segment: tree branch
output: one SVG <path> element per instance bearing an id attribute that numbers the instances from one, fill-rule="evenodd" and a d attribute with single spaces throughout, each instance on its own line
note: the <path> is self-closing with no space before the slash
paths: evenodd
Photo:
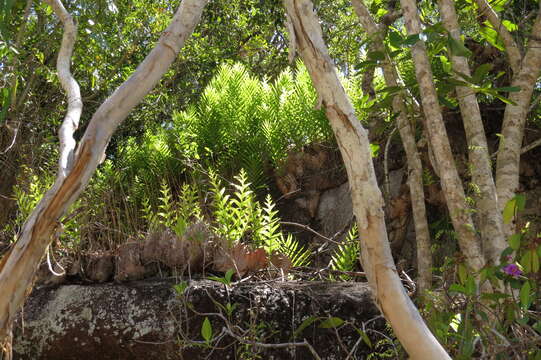
<path id="1" fill-rule="evenodd" d="M 486 16 L 488 20 L 495 30 L 501 37 L 507 52 L 508 57 L 511 68 L 516 75 L 519 72 L 521 64 L 522 56 L 518 45 L 513 38 L 511 34 L 503 24 L 498 15 L 489 4 L 486 0 L 476 0 L 479 10 L 480 14 Z"/>
<path id="2" fill-rule="evenodd" d="M 77 33 L 77 27 L 72 17 L 64 7 L 60 0 L 46 0 L 63 24 L 64 30 L 61 46 L 57 60 L 57 66 L 58 76 L 62 86 L 67 94 L 67 112 L 59 131 L 60 148 L 59 150 L 60 154 L 58 164 L 58 176 L 65 178 L 70 169 L 76 144 L 73 134 L 77 130 L 83 106 L 79 85 L 71 73 L 70 68 L 70 64 Z"/>

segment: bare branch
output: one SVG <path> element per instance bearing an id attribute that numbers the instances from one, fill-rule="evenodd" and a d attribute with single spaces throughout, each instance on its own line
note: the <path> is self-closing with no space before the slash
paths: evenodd
<path id="1" fill-rule="evenodd" d="M 538 139 L 533 142 L 525 146 L 521 149 L 521 154 L 523 154 L 541 145 L 541 139 Z"/>
<path id="2" fill-rule="evenodd" d="M 518 74 L 521 64 L 522 56 L 519 49 L 518 45 L 513 38 L 511 34 L 503 24 L 498 15 L 489 4 L 486 0 L 476 0 L 479 10 L 480 14 L 486 16 L 488 20 L 491 24 L 494 29 L 500 35 L 506 49 L 509 60 L 510 65 L 512 70 L 513 70 L 514 74 Z"/>
<path id="3" fill-rule="evenodd" d="M 64 26 L 64 31 L 60 50 L 58 55 L 57 64 L 58 77 L 64 90 L 66 91 L 68 103 L 67 106 L 67 112 L 59 131 L 60 149 L 59 148 L 60 155 L 58 163 L 58 176 L 65 178 L 71 167 L 73 160 L 73 156 L 76 144 L 73 134 L 77 130 L 83 106 L 79 85 L 71 73 L 70 68 L 70 64 L 77 33 L 77 27 L 72 17 L 64 7 L 60 0 L 46 0 L 53 10 Z"/>

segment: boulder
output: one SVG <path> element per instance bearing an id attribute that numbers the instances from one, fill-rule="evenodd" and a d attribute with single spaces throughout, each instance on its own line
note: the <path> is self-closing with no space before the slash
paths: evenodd
<path id="1" fill-rule="evenodd" d="M 263 359 L 313 359 L 311 353 L 304 346 L 275 348 L 254 346 L 251 341 L 270 344 L 308 341 L 322 359 L 345 359 L 350 351 L 353 359 L 362 359 L 375 350 L 369 347 L 357 330 L 363 330 L 374 344 L 383 338 L 379 335 L 386 332 L 385 323 L 373 301 L 368 286 L 362 283 L 316 282 L 240 282 L 227 287 L 219 282 L 207 280 L 188 281 L 180 294 L 173 288 L 174 280 L 148 280 L 120 284 L 110 283 L 86 285 L 69 285 L 35 288 L 14 325 L 14 359 L 104 359 L 229 359 L 242 358 L 241 353 L 256 354 Z M 201 333 L 202 324 L 208 317 L 213 333 L 209 343 L 204 342 Z M 249 344 L 240 344 L 239 339 L 226 332 L 227 326 Z M 327 320 L 333 317 L 341 320 Z"/>

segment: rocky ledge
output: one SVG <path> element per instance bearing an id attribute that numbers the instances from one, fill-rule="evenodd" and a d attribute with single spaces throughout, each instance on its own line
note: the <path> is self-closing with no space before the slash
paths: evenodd
<path id="1" fill-rule="evenodd" d="M 14 330 L 14 359 L 116 359 L 303 359 L 314 359 L 314 351 L 322 359 L 362 359 L 371 353 L 389 350 L 389 344 L 380 346 L 385 327 L 385 323 L 373 301 L 368 286 L 364 283 L 318 282 L 282 282 L 278 281 L 233 283 L 229 286 L 210 280 L 189 281 L 174 289 L 178 281 L 160 279 L 119 284 L 113 283 L 35 288 L 16 322 Z M 298 343 L 289 347 L 283 343 Z"/>

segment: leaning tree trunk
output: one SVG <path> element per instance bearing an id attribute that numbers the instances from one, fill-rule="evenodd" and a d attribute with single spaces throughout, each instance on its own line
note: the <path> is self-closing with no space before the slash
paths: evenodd
<path id="1" fill-rule="evenodd" d="M 463 187 L 455 165 L 436 92 L 429 60 L 424 42 L 420 39 L 412 46 L 412 55 L 415 67 L 416 77 L 419 85 L 424 114 L 426 119 L 426 126 L 441 181 L 442 188 L 454 229 L 458 234 L 459 245 L 466 258 L 466 264 L 475 271 L 479 271 L 484 267 L 485 262 L 466 201 Z M 401 4 L 404 15 L 406 28 L 409 35 L 417 35 L 421 33 L 421 24 L 417 10 L 415 0 L 401 0 Z"/>
<path id="2" fill-rule="evenodd" d="M 334 132 L 347 170 L 353 206 L 359 229 L 361 245 L 361 260 L 378 304 L 386 318 L 391 324 L 397 336 L 412 359 L 451 359 L 431 333 L 406 293 L 397 274 L 387 237 L 383 211 L 383 199 L 376 180 L 369 148 L 367 133 L 356 117 L 352 106 L 339 80 L 334 66 L 322 37 L 322 31 L 310 0 L 284 0 L 289 20 L 289 30 L 293 47 L 297 46 L 300 54 L 308 70 Z"/>
<path id="3" fill-rule="evenodd" d="M 414 132 L 407 116 L 407 111 L 401 91 L 394 96 L 392 104 L 393 111 L 397 116 L 397 125 L 406 154 L 408 169 L 408 183 L 410 191 L 416 239 L 418 272 L 418 280 L 419 292 L 422 294 L 431 287 L 432 277 L 432 256 L 430 248 L 430 236 L 426 214 L 425 199 L 422 180 L 422 165 L 415 141 Z M 362 0 L 352 0 L 353 7 L 364 29 L 371 38 L 376 50 L 386 54 L 382 68 L 385 81 L 388 87 L 395 87 L 399 86 L 398 76 L 390 58 L 386 53 L 383 41 L 383 35 Z"/>
<path id="4" fill-rule="evenodd" d="M 456 93 L 462 115 L 466 136 L 468 142 L 469 162 L 471 166 L 472 178 L 473 183 L 479 188 L 479 192 L 476 196 L 478 213 L 478 227 L 481 235 L 482 247 L 486 260 L 494 265 L 498 264 L 502 252 L 507 246 L 503 230 L 503 218 L 498 203 L 496 188 L 492 174 L 492 169 L 484 127 L 478 102 L 474 90 L 466 86 L 456 86 Z M 444 27 L 456 41 L 462 42 L 455 6 L 453 0 L 439 0 L 438 2 Z M 469 65 L 466 57 L 450 53 L 454 73 L 471 76 Z"/>
<path id="5" fill-rule="evenodd" d="M 0 326 L 0 344 L 4 344 L 9 337 L 11 324 L 17 312 L 22 306 L 27 290 L 31 288 L 34 275 L 40 260 L 44 254 L 58 225 L 58 221 L 87 185 L 99 162 L 114 131 L 130 112 L 157 83 L 176 57 L 180 49 L 199 21 L 202 11 L 208 0 L 184 0 L 172 20 L 155 47 L 139 66 L 133 75 L 114 92 L 99 108 L 93 116 L 76 151 L 73 151 L 75 144 L 70 133 L 76 126 L 77 119 L 74 124 L 73 112 L 68 112 L 65 122 L 69 121 L 61 132 L 63 153 L 59 162 L 61 167 L 54 185 L 44 196 L 25 223 L 18 239 L 14 246 L 2 259 L 0 263 Z M 63 8 L 59 0 L 48 1 L 62 21 L 69 21 L 67 13 L 60 12 Z M 69 69 L 69 59 L 58 59 L 68 65 L 68 73 L 58 74 L 66 77 L 69 87 L 73 85 Z M 67 31 L 65 37 L 72 37 L 70 41 L 74 41 L 75 33 Z"/>

